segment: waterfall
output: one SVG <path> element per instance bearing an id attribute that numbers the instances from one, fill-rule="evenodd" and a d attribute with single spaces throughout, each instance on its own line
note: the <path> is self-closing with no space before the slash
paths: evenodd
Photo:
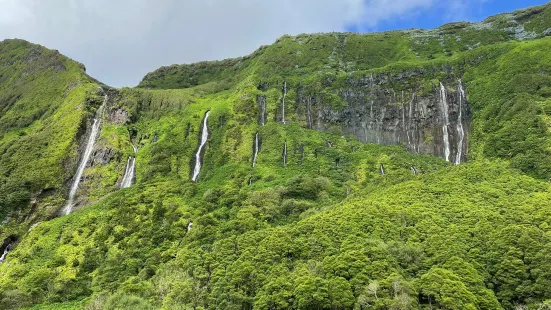
<path id="1" fill-rule="evenodd" d="M 125 172 L 123 179 L 120 185 L 120 189 L 129 188 L 133 184 L 135 176 L 135 168 L 136 158 L 135 156 L 133 157 L 129 157 L 127 161 Z M 136 152 L 137 154 L 137 149 L 133 144 L 132 146 L 135 154 Z"/>
<path id="2" fill-rule="evenodd" d="M 380 174 L 384 176 L 385 175 L 385 171 L 384 166 L 383 164 L 380 164 Z"/>
<path id="3" fill-rule="evenodd" d="M 285 140 L 284 144 L 283 155 L 283 166 L 286 167 L 287 163 L 287 143 Z"/>
<path id="4" fill-rule="evenodd" d="M 2 264 L 5 260 L 7 255 L 10 251 L 11 249 L 12 243 L 11 243 L 7 245 L 3 253 L 0 257 L 0 264 Z"/>
<path id="5" fill-rule="evenodd" d="M 266 120 L 266 108 L 267 110 L 266 104 L 267 106 L 266 98 L 261 96 L 260 96 L 258 100 L 259 100 L 260 118 L 260 124 L 261 126 L 265 126 Z"/>
<path id="6" fill-rule="evenodd" d="M 210 111 L 206 111 L 208 112 L 205 114 L 205 118 L 203 121 L 203 125 L 201 131 L 201 143 L 195 154 L 195 169 L 193 169 L 193 177 L 190 179 L 194 182 L 196 182 L 199 177 L 199 173 L 201 173 L 201 153 L 205 147 L 206 144 L 209 137 L 209 129 L 207 125 L 208 123 L 207 124 L 209 117 Z"/>
<path id="7" fill-rule="evenodd" d="M 307 112 L 306 110 L 307 116 L 306 114 L 307 127 L 308 129 L 312 129 L 312 121 L 311 110 L 312 98 L 309 96 L 308 95 L 307 102 Z"/>
<path id="8" fill-rule="evenodd" d="M 254 151 L 252 167 L 254 168 L 255 167 L 258 154 L 259 150 L 259 133 L 257 132 L 255 136 Z"/>
<path id="9" fill-rule="evenodd" d="M 413 90 L 411 100 L 409 103 L 409 111 L 408 120 L 407 131 L 408 145 L 410 145 L 412 144 L 412 140 L 410 137 L 410 130 L 412 129 L 413 113 L 413 103 L 415 99 L 415 93 Z M 415 144 L 413 144 L 413 149 L 415 152 Z"/>
<path id="10" fill-rule="evenodd" d="M 188 224 L 187 229 L 188 234 L 191 229 L 193 224 L 193 223 L 191 220 Z"/>
<path id="11" fill-rule="evenodd" d="M 74 199 L 84 171 L 86 167 L 91 155 L 96 141 L 100 134 L 101 120 L 103 112 L 104 107 L 108 99 L 108 95 L 105 95 L 104 100 L 102 104 L 96 112 L 95 118 L 94 118 L 91 132 L 86 145 L 85 151 L 83 155 L 76 174 L 74 178 L 73 183 L 70 190 L 68 202 L 63 210 L 63 214 L 67 215 L 71 213 L 73 206 Z"/>
<path id="12" fill-rule="evenodd" d="M 288 83 L 284 82 L 283 94 L 282 103 L 282 123 L 285 124 L 286 124 L 285 117 L 285 101 L 287 94 L 287 84 Z"/>
<path id="13" fill-rule="evenodd" d="M 461 162 L 462 156 L 463 146 L 465 135 L 463 124 L 462 125 L 463 119 L 462 113 L 463 107 L 463 99 L 467 99 L 466 98 L 465 92 L 462 85 L 462 81 L 460 79 L 458 80 L 459 84 L 458 88 L 459 90 L 459 113 L 457 125 L 457 130 L 459 137 L 459 139 L 457 147 L 457 153 L 455 161 L 455 165 L 459 165 Z"/>
<path id="14" fill-rule="evenodd" d="M 125 174 L 121 183 L 120 187 L 121 189 L 128 188 L 133 184 L 133 181 L 135 173 L 135 166 L 136 158 L 134 157 L 129 157 L 127 162 Z"/>
<path id="15" fill-rule="evenodd" d="M 417 176 L 418 174 L 418 173 L 415 167 L 414 166 L 410 166 L 412 167 L 410 168 L 413 174 L 413 175 Z"/>
<path id="16" fill-rule="evenodd" d="M 441 82 L 440 84 L 440 89 L 441 101 L 440 101 L 444 119 L 444 123 L 442 129 L 443 129 L 443 133 L 444 149 L 445 160 L 449 162 L 450 161 L 449 156 L 450 158 L 450 148 L 448 128 L 449 123 L 448 112 L 448 106 L 446 94 L 446 90 L 443 84 Z"/>

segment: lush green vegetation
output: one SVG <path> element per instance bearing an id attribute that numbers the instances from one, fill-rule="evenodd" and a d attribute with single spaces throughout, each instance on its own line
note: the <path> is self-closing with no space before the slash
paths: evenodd
<path id="1" fill-rule="evenodd" d="M 7 40 L 0 43 L 0 129 L 0 213 L 4 218 L 12 209 L 27 213 L 29 201 L 45 192 L 49 193 L 64 189 L 65 181 L 71 177 L 65 167 L 75 167 L 74 159 L 77 151 L 74 140 L 85 125 L 83 119 L 95 109 L 94 95 L 98 86 L 84 74 L 82 65 L 68 59 L 56 52 L 19 40 Z M 49 196 L 52 203 L 51 208 L 41 208 L 47 217 L 57 211 L 58 196 Z"/>
<path id="2" fill-rule="evenodd" d="M 286 36 L 244 58 L 162 68 L 146 76 L 138 89 L 111 90 L 85 75 L 83 66 L 47 49 L 17 39 L 0 42 L 0 214 L 5 220 L 0 229 L 0 237 L 19 236 L 19 243 L 0 267 L 0 308 L 5 309 L 421 309 L 551 309 L 551 187 L 551 138 L 549 133 L 551 106 L 551 38 L 545 38 L 551 6 L 545 6 L 493 17 L 480 24 L 453 23 L 431 31 L 416 30 L 371 34 L 326 34 Z M 373 74 L 403 77 L 392 84 L 394 92 L 416 88 L 419 96 L 429 95 L 440 82 L 462 78 L 470 105 L 469 162 L 455 167 L 438 158 L 407 153 L 402 146 L 364 145 L 335 127 L 321 132 L 309 130 L 297 112 L 298 90 L 319 96 L 330 107 L 347 107 L 338 91 Z M 109 152 L 106 162 L 87 167 L 79 193 L 85 207 L 69 216 L 54 218 L 64 203 L 68 185 L 78 162 L 78 153 L 90 121 L 107 90 L 109 99 L 96 149 Z M 190 182 L 202 121 L 207 111 L 211 111 L 208 126 L 210 134 L 198 183 Z M 137 184 L 128 189 L 117 190 L 129 156 L 137 156 Z M 277 121 L 284 83 L 288 84 L 286 125 Z M 258 125 L 258 98 L 267 99 L 267 125 Z M 252 167 L 253 145 L 256 132 L 262 140 L 256 166 Z M 112 116 L 122 110 L 126 113 L 121 122 Z M 284 145 L 288 145 L 286 165 L 282 157 Z"/>

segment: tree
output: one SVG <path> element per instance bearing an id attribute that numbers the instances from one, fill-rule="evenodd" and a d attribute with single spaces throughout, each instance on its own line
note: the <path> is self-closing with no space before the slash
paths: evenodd
<path id="1" fill-rule="evenodd" d="M 445 309 L 456 310 L 466 309 L 473 310 L 477 309 L 475 296 L 468 290 L 464 283 L 461 282 L 460 278 L 451 271 L 437 267 L 433 267 L 425 274 L 420 279 L 420 284 L 421 294 L 428 299 L 429 304 L 435 303 Z"/>

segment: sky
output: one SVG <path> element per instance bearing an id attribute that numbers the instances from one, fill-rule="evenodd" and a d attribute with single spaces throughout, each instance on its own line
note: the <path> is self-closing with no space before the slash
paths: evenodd
<path id="1" fill-rule="evenodd" d="M 531 6 L 544 4 L 549 0 L 277 0 L 40 0 L 0 0 L 0 40 L 8 38 L 20 38 L 58 50 L 67 56 L 86 65 L 88 74 L 113 87 L 134 86 L 148 73 L 164 65 L 190 63 L 205 60 L 215 60 L 248 55 L 262 45 L 273 43 L 278 38 L 285 34 L 343 31 L 369 32 L 399 29 L 422 28 L 430 29 L 451 21 L 480 21 L 489 16 Z"/>

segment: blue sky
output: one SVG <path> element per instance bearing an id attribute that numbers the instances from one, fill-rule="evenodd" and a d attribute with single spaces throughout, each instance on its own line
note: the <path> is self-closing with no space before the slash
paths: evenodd
<path id="1" fill-rule="evenodd" d="M 481 21 L 488 17 L 505 12 L 511 12 L 520 9 L 545 4 L 549 0 L 496 0 L 474 1 L 470 4 L 465 6 L 461 6 L 454 12 L 450 12 L 449 5 L 449 0 L 442 0 L 443 3 L 398 16 L 391 20 L 381 20 L 378 25 L 374 27 L 367 25 L 353 25 L 347 26 L 347 30 L 357 32 L 365 32 L 395 30 L 415 28 L 432 29 L 449 22 L 458 21 Z"/>

